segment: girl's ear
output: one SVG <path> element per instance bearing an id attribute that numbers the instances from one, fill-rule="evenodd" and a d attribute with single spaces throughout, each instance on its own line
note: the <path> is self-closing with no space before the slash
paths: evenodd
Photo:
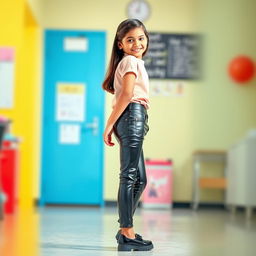
<path id="1" fill-rule="evenodd" d="M 118 43 L 118 47 L 121 51 L 122 49 L 123 48 L 121 43 L 119 41 Z"/>

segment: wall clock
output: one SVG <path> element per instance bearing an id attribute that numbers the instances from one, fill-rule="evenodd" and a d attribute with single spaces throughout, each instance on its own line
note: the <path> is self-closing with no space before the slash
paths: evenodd
<path id="1" fill-rule="evenodd" d="M 127 8 L 127 13 L 129 18 L 135 19 L 139 19 L 140 21 L 144 21 L 149 18 L 151 12 L 149 3 L 147 1 L 143 0 L 134 0 L 130 2 L 129 1 Z"/>

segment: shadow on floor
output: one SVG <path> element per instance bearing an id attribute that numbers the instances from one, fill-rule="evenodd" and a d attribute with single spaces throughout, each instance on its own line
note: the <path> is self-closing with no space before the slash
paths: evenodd
<path id="1" fill-rule="evenodd" d="M 96 246 L 77 245 L 71 244 L 65 244 L 47 243 L 42 243 L 41 246 L 41 248 L 54 249 L 54 248 L 59 249 L 71 249 L 82 250 L 99 251 L 116 251 L 116 247 L 112 247 Z"/>

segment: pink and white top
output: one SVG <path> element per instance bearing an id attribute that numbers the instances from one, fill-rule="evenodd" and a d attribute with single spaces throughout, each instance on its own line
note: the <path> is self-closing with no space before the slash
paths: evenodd
<path id="1" fill-rule="evenodd" d="M 115 95 L 113 99 L 112 106 L 114 108 L 118 98 L 120 96 L 122 89 L 123 78 L 126 73 L 131 72 L 135 74 L 136 76 L 133 94 L 133 96 L 130 102 L 134 102 L 139 103 L 145 106 L 146 109 L 150 108 L 149 107 L 149 80 L 148 75 L 144 66 L 144 61 L 141 59 L 134 57 L 135 56 L 125 54 L 123 58 L 119 63 L 115 72 L 114 83 Z"/>

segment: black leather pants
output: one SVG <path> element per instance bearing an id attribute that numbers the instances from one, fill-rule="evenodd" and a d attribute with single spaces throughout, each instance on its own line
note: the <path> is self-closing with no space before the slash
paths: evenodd
<path id="1" fill-rule="evenodd" d="M 139 199 L 145 187 L 147 182 L 145 169 L 143 152 L 142 148 L 144 137 L 147 133 L 149 129 L 147 122 L 148 122 L 148 117 L 147 112 L 144 106 L 138 103 L 130 103 L 114 125 L 114 133 L 116 138 L 120 145 L 120 180 L 118 194 L 118 207 L 120 227 L 133 227 L 133 215 L 139 202 Z"/>

